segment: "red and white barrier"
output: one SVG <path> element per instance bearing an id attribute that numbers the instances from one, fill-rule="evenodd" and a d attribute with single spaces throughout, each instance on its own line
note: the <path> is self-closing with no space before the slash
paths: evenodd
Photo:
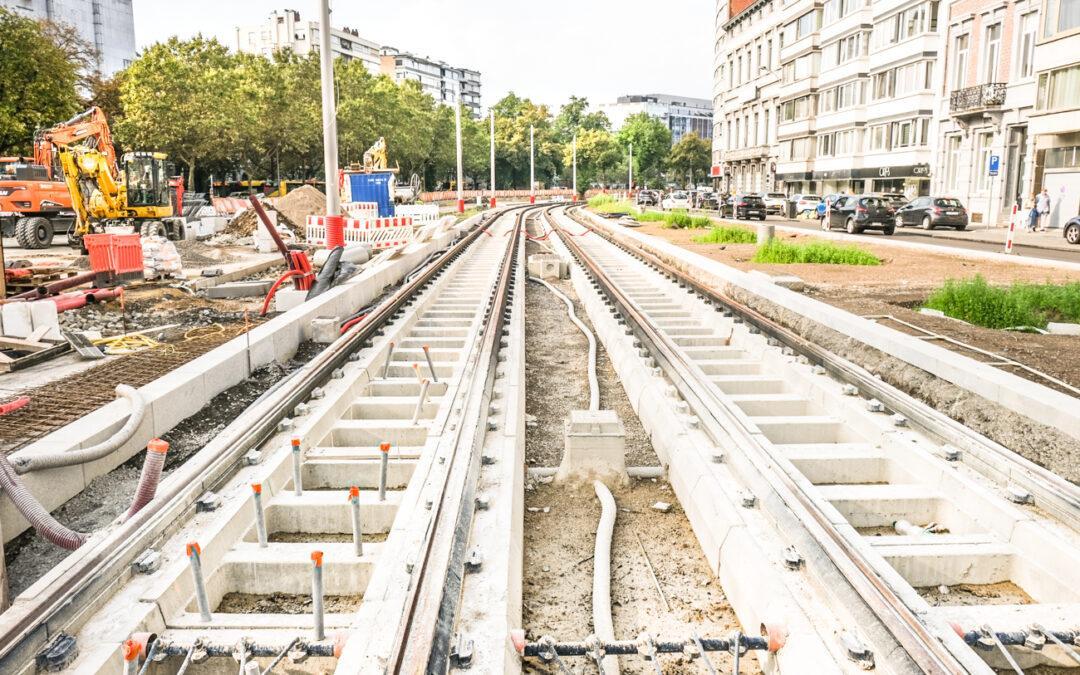
<path id="1" fill-rule="evenodd" d="M 1005 247 L 1005 254 L 1011 254 L 1013 250 L 1014 239 L 1017 226 L 1017 206 L 1014 204 L 1012 208 L 1012 212 L 1009 225 Z"/>
<path id="2" fill-rule="evenodd" d="M 416 204 L 414 205 L 400 205 L 395 208 L 395 212 L 398 217 L 403 217 L 412 218 L 415 223 L 419 225 L 436 222 L 441 218 L 438 204 Z"/>
<path id="3" fill-rule="evenodd" d="M 343 214 L 350 218 L 364 220 L 377 219 L 379 216 L 379 205 L 374 202 L 346 202 L 341 204 L 341 209 Z"/>
<path id="4" fill-rule="evenodd" d="M 345 218 L 343 231 L 345 244 L 364 244 L 377 251 L 404 247 L 413 241 L 415 228 L 413 219 L 409 217 L 395 217 L 391 218 L 358 219 Z M 327 246 L 327 216 L 311 216 L 308 220 L 306 232 L 308 242 L 318 246 Z"/>

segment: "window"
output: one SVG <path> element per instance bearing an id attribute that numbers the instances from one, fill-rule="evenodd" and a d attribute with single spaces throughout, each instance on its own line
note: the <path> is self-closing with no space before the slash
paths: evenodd
<path id="1" fill-rule="evenodd" d="M 819 54 L 814 53 L 801 56 L 783 66 L 782 73 L 782 81 L 786 84 L 817 75 L 817 67 Z"/>
<path id="2" fill-rule="evenodd" d="M 1080 64 L 1078 64 L 1040 74 L 1036 102 L 1036 109 L 1041 111 L 1050 110 L 1080 108 Z"/>
<path id="3" fill-rule="evenodd" d="M 937 31 L 937 15 L 939 8 L 939 3 L 936 1 L 917 5 L 904 10 L 875 24 L 873 29 L 872 44 L 875 49 L 880 49 L 925 33 Z"/>
<path id="4" fill-rule="evenodd" d="M 1080 146 L 1069 146 L 1047 149 L 1045 155 L 1045 168 L 1050 169 L 1059 169 L 1080 167 Z"/>
<path id="5" fill-rule="evenodd" d="M 862 34 L 857 33 L 841 39 L 837 42 L 836 59 L 836 64 L 842 64 L 858 57 L 862 54 L 861 46 L 862 44 Z"/>
<path id="6" fill-rule="evenodd" d="M 933 62 L 928 60 L 910 63 L 873 75 L 873 100 L 879 100 L 902 96 L 930 88 L 932 81 Z"/>
<path id="7" fill-rule="evenodd" d="M 966 82 L 966 78 L 969 49 L 969 36 L 966 34 L 954 37 L 954 58 L 952 80 L 952 90 L 963 88 Z"/>
<path id="8" fill-rule="evenodd" d="M 1000 56 L 1001 36 L 1002 23 L 996 23 L 985 28 L 983 47 L 983 62 L 982 83 L 991 83 L 996 81 L 998 61 Z"/>
<path id="9" fill-rule="evenodd" d="M 1034 53 L 1036 38 L 1036 13 L 1030 13 L 1021 17 L 1018 44 L 1017 71 L 1020 77 L 1031 77 L 1033 73 Z"/>
<path id="10" fill-rule="evenodd" d="M 992 132 L 981 132 L 975 135 L 975 155 L 976 161 L 974 169 L 976 180 L 976 189 L 979 191 L 986 191 L 989 187 L 989 177 L 987 168 L 989 165 L 989 158 L 991 153 L 992 139 Z"/>
<path id="11" fill-rule="evenodd" d="M 833 152 L 832 148 L 833 134 L 822 134 L 817 137 L 817 157 L 823 157 L 832 156 Z"/>
<path id="12" fill-rule="evenodd" d="M 960 135 L 953 135 L 948 137 L 947 141 L 945 175 L 945 184 L 949 190 L 955 191 L 959 189 L 959 172 L 961 148 L 961 143 L 962 139 Z"/>
<path id="13" fill-rule="evenodd" d="M 809 118 L 813 113 L 812 96 L 803 96 L 792 100 L 784 102 L 780 107 L 781 122 L 787 122 Z"/>
<path id="14" fill-rule="evenodd" d="M 870 149 L 874 151 L 879 151 L 888 150 L 888 132 L 889 126 L 884 124 L 871 127 L 870 132 Z"/>
<path id="15" fill-rule="evenodd" d="M 794 42 L 810 35 L 820 28 L 821 22 L 821 10 L 813 10 L 804 14 L 794 21 L 786 25 L 784 31 L 787 42 Z"/>
<path id="16" fill-rule="evenodd" d="M 743 80 L 743 69 L 742 58 L 741 54 L 737 57 L 738 71 L 738 78 L 736 84 L 742 84 Z"/>
<path id="17" fill-rule="evenodd" d="M 1043 26 L 1043 38 L 1049 38 L 1061 33 L 1080 28 L 1080 0 L 1047 0 L 1045 7 Z"/>
<path id="18" fill-rule="evenodd" d="M 771 70 L 772 66 L 772 53 L 773 49 L 772 46 L 773 42 L 770 38 L 767 42 L 767 47 L 765 56 L 766 60 L 765 67 L 766 65 L 766 69 Z"/>

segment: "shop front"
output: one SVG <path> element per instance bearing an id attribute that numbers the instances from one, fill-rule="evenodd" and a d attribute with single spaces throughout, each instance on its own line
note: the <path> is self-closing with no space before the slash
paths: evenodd
<path id="1" fill-rule="evenodd" d="M 782 182 L 789 193 L 817 193 L 826 194 L 837 193 L 858 194 L 866 192 L 878 192 L 903 193 L 908 199 L 929 195 L 930 185 L 930 168 L 928 164 L 900 166 L 848 168 L 840 169 L 777 174 L 776 179 Z"/>

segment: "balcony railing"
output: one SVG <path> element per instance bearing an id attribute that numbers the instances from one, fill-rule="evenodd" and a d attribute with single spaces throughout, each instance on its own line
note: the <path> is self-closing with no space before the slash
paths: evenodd
<path id="1" fill-rule="evenodd" d="M 989 83 L 952 91 L 950 98 L 950 110 L 954 115 L 1002 107 L 1006 97 L 1006 83 Z"/>

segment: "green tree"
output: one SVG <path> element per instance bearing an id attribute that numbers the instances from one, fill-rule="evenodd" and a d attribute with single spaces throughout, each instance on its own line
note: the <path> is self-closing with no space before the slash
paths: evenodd
<path id="1" fill-rule="evenodd" d="M 164 151 L 187 166 L 189 185 L 194 185 L 196 168 L 203 162 L 230 162 L 235 160 L 241 130 L 250 120 L 250 113 L 244 109 L 243 78 L 236 57 L 215 39 L 206 40 L 201 35 L 189 40 L 171 39 L 148 48 L 127 70 L 121 84 L 121 101 L 125 114 L 117 128 L 117 136 L 128 148 Z"/>
<path id="2" fill-rule="evenodd" d="M 583 97 L 571 96 L 570 100 L 563 106 L 554 121 L 554 130 L 555 138 L 561 143 L 570 143 L 575 134 L 587 130 L 602 131 L 610 131 L 611 126 L 608 117 L 601 111 L 589 112 L 589 101 Z"/>
<path id="3" fill-rule="evenodd" d="M 522 99 L 511 92 L 494 106 L 496 117 L 496 133 L 497 179 L 500 188 L 527 188 L 529 184 L 530 166 L 530 128 L 535 128 L 536 170 L 536 182 L 550 185 L 563 168 L 563 147 L 555 137 L 551 115 L 547 106 L 535 104 L 528 99 Z"/>
<path id="4" fill-rule="evenodd" d="M 656 184 L 660 183 L 671 150 L 672 140 L 671 132 L 662 121 L 644 112 L 629 116 L 617 135 L 619 143 L 627 155 L 632 142 L 633 148 L 634 175 L 636 184 Z"/>
<path id="5" fill-rule="evenodd" d="M 34 132 L 54 125 L 73 116 L 81 107 L 77 86 L 79 78 L 77 65 L 69 59 L 65 50 L 50 39 L 53 30 L 47 23 L 34 21 L 0 8 L 0 154 L 30 154 Z"/>
<path id="6" fill-rule="evenodd" d="M 668 162 L 670 168 L 675 174 L 677 182 L 687 181 L 691 188 L 694 184 L 694 177 L 703 175 L 709 170 L 711 163 L 711 145 L 693 132 L 684 135 L 676 145 L 672 148 Z"/>
<path id="7" fill-rule="evenodd" d="M 577 168 L 579 193 L 583 195 L 589 187 L 595 184 L 609 184 L 618 173 L 623 160 L 623 154 L 614 136 L 606 129 L 588 129 L 579 133 L 577 139 Z M 565 147 L 564 162 L 572 171 L 573 144 Z"/>

